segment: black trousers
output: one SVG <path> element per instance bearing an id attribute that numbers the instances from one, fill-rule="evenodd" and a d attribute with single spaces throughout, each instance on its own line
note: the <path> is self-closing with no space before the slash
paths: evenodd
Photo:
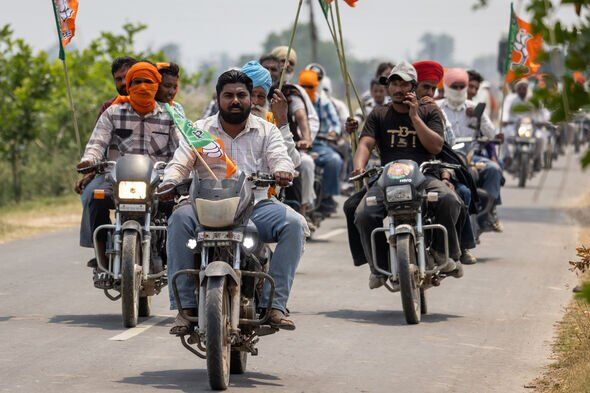
<path id="1" fill-rule="evenodd" d="M 386 209 L 383 203 L 384 197 L 382 190 L 377 185 L 373 185 L 365 195 L 359 192 L 347 200 L 344 206 L 348 228 L 349 242 L 355 265 L 361 265 L 369 261 L 372 267 L 371 238 L 371 232 L 376 228 L 382 227 L 383 221 L 387 214 Z M 460 258 L 459 234 L 465 219 L 463 204 L 455 192 L 446 186 L 443 182 L 428 174 L 422 187 L 427 192 L 438 192 L 438 201 L 432 205 L 435 222 L 442 225 L 448 230 L 449 256 L 456 261 Z M 384 235 L 376 236 L 377 262 L 381 268 L 388 270 L 388 246 Z M 439 252 L 444 252 L 444 236 L 442 232 L 434 230 L 432 234 L 431 248 Z M 377 196 L 377 206 L 367 206 L 366 198 L 370 196 Z M 362 245 L 364 256 L 360 252 L 359 244 Z"/>

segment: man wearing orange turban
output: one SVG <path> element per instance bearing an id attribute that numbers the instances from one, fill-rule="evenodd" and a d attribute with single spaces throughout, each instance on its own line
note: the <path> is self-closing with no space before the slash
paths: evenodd
<path id="1" fill-rule="evenodd" d="M 170 161 L 179 143 L 179 133 L 173 121 L 164 107 L 156 102 L 155 96 L 162 78 L 156 67 L 147 61 L 135 63 L 127 72 L 126 81 L 128 96 L 118 96 L 114 103 L 101 115 L 96 124 L 77 169 L 88 169 L 104 159 L 115 160 L 122 154 L 140 154 L 149 156 L 153 161 Z M 105 180 L 105 174 L 94 177 L 86 176 L 77 182 L 75 190 L 81 194 L 83 211 L 80 234 L 80 246 L 85 247 L 93 247 L 93 232 L 98 226 L 110 223 L 108 202 L 93 199 L 94 189 L 111 189 L 112 185 Z M 105 250 L 105 238 L 100 236 L 97 239 L 100 258 L 106 263 Z M 96 259 L 89 261 L 88 266 L 96 268 Z"/>

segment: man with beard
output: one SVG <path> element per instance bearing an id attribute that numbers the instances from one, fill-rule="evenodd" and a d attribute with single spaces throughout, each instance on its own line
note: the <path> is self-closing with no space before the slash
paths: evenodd
<path id="1" fill-rule="evenodd" d="M 381 78 L 381 83 L 386 84 L 392 103 L 375 109 L 368 117 L 361 134 L 354 160 L 354 174 L 359 174 L 365 171 L 365 167 L 373 149 L 378 146 L 381 156 L 381 164 L 385 165 L 395 160 L 410 159 L 420 164 L 434 158 L 443 148 L 444 125 L 440 110 L 432 103 L 420 105 L 414 92 L 417 82 L 416 69 L 405 60 L 395 66 L 388 77 Z M 454 262 L 460 258 L 460 250 L 458 232 L 462 224 L 462 203 L 454 192 L 433 174 L 426 174 L 426 179 L 423 186 L 426 192 L 438 192 L 438 200 L 434 207 L 435 222 L 444 226 L 447 230 L 450 260 L 445 259 L 444 237 L 434 232 L 430 252 L 435 262 L 443 272 L 450 273 L 456 277 L 462 277 L 462 267 L 460 262 Z M 354 226 L 347 219 L 349 238 L 360 238 L 365 255 L 364 262 L 355 257 L 356 266 L 368 261 L 372 271 L 368 285 L 372 289 L 382 286 L 387 279 L 372 269 L 375 263 L 387 270 L 387 245 L 384 236 L 377 236 L 377 261 L 372 260 L 371 234 L 374 229 L 382 226 L 386 211 L 384 205 L 371 206 L 367 204 L 367 197 L 375 197 L 379 200 L 383 199 L 382 191 L 377 185 L 373 185 L 362 198 L 355 210 L 349 201 L 356 199 L 354 194 L 345 205 L 347 215 L 354 211 Z M 347 125 L 347 131 L 352 132 L 356 131 L 353 126 L 354 120 L 350 119 Z"/>
<path id="2" fill-rule="evenodd" d="M 159 72 L 162 77 L 162 81 L 159 85 L 158 90 L 155 97 L 156 101 L 163 105 L 163 104 L 167 103 L 175 107 L 184 115 L 184 110 L 181 104 L 176 101 L 174 101 L 179 89 L 180 67 L 176 63 L 170 62 L 161 62 L 156 64 Z"/>
<path id="3" fill-rule="evenodd" d="M 125 77 L 130 67 L 134 65 L 137 61 L 131 57 L 120 57 L 115 59 L 114 59 L 111 65 L 111 71 L 115 84 L 116 90 L 120 96 L 125 96 L 128 94 L 126 88 Z M 114 97 L 104 102 L 99 111 L 98 119 L 106 109 L 110 107 L 117 97 Z"/>
<path id="4" fill-rule="evenodd" d="M 252 97 L 252 114 L 264 119 L 276 125 L 279 129 L 282 135 L 290 157 L 295 167 L 298 167 L 301 163 L 301 158 L 299 153 L 296 148 L 288 123 L 288 104 L 286 99 L 282 93 L 276 88 L 271 99 L 270 112 L 267 98 L 270 92 L 272 85 L 272 79 L 269 71 L 256 61 L 250 61 L 243 66 L 241 71 L 251 79 L 253 84 Z"/>
<path id="5" fill-rule="evenodd" d="M 445 113 L 451 124 L 455 137 L 474 137 L 484 136 L 490 139 L 503 138 L 503 134 L 497 134 L 494 125 L 485 113 L 481 116 L 481 126 L 479 131 L 483 135 L 475 135 L 475 124 L 477 120 L 470 114 L 475 106 L 473 102 L 467 99 L 468 75 L 464 69 L 454 68 L 447 70 L 443 79 L 443 83 L 445 90 L 445 98 L 437 103 Z M 496 206 L 501 204 L 501 196 L 502 170 L 498 164 L 483 156 L 480 152 L 476 152 L 472 159 L 478 169 L 479 176 L 478 186 L 484 189 L 494 201 Z M 491 228 L 497 231 L 501 231 L 500 222 L 494 217 L 489 217 L 479 223 L 483 229 Z"/>
<path id="6" fill-rule="evenodd" d="M 141 154 L 149 156 L 153 161 L 170 161 L 178 145 L 179 133 L 165 109 L 154 100 L 162 76 L 153 64 L 143 61 L 135 64 L 128 70 L 125 80 L 129 96 L 119 96 L 101 116 L 96 124 L 77 169 L 82 170 L 102 161 L 108 153 L 108 160 L 115 160 L 122 154 Z M 93 232 L 98 226 L 110 223 L 109 212 L 110 201 L 93 199 L 94 189 L 108 189 L 112 186 L 105 179 L 105 174 L 94 177 L 96 173 L 90 173 L 77 182 L 75 190 L 80 194 L 83 207 L 82 219 L 80 231 L 80 246 L 93 248 Z M 99 256 L 106 263 L 104 255 L 106 238 L 104 231 L 98 237 Z M 96 269 L 96 260 L 92 259 L 87 265 Z"/>
<path id="7" fill-rule="evenodd" d="M 239 70 L 231 70 L 224 73 L 218 78 L 216 89 L 219 110 L 218 114 L 196 122 L 196 127 L 207 131 L 222 141 L 227 155 L 235 162 L 240 170 L 246 173 L 273 173 L 280 186 L 286 186 L 293 178 L 294 168 L 279 130 L 272 124 L 251 113 L 252 80 Z M 251 219 L 258 229 L 261 241 L 268 243 L 277 242 L 269 268 L 269 273 L 274 279 L 276 287 L 273 303 L 268 305 L 269 284 L 265 283 L 264 295 L 260 305 L 269 311 L 269 323 L 280 329 L 295 330 L 294 322 L 286 318 L 287 302 L 295 274 L 305 243 L 304 225 L 301 216 L 273 198 L 259 202 L 254 207 Z M 194 268 L 194 254 L 186 246 L 187 240 L 193 237 L 198 224 L 191 205 L 185 204 L 176 208 L 168 223 L 168 273 L 171 278 L 178 270 Z M 190 175 L 191 170 L 196 169 L 204 179 L 207 174 L 191 147 L 182 139 L 180 146 L 165 171 L 164 180 L 158 191 L 165 193 Z M 197 308 L 194 279 L 179 278 L 177 282 L 178 293 L 187 312 L 194 315 Z M 178 315 L 170 333 L 176 335 L 186 335 L 190 330 L 191 324 Z M 176 309 L 173 293 L 170 288 L 171 309 Z"/>

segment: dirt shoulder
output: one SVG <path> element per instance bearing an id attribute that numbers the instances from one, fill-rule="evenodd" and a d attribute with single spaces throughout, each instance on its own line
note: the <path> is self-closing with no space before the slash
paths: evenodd
<path id="1" fill-rule="evenodd" d="M 532 383 L 530 387 L 535 387 L 535 391 L 541 393 L 590 393 L 590 304 L 585 301 L 573 297 L 565 312 L 563 319 L 556 326 L 556 334 L 553 344 L 553 363 L 548 366 L 543 375 Z M 567 209 L 580 225 L 578 244 L 590 247 L 590 192 Z M 581 283 L 590 281 L 590 276 L 588 272 L 580 278 Z M 563 261 L 565 270 L 568 261 Z"/>
<path id="2" fill-rule="evenodd" d="M 68 195 L 63 197 L 47 198 L 4 206 L 0 210 L 0 244 L 10 241 L 27 237 L 38 233 L 55 231 L 71 227 L 79 226 L 82 209 L 78 195 Z"/>

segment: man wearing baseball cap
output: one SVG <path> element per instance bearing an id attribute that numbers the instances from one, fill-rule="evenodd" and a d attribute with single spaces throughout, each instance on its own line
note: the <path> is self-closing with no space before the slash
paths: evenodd
<path id="1" fill-rule="evenodd" d="M 434 103 L 420 104 L 416 97 L 417 74 L 415 68 L 405 60 L 396 65 L 387 77 L 381 77 L 380 82 L 386 85 L 392 103 L 377 108 L 368 116 L 361 134 L 354 160 L 354 175 L 364 172 L 372 150 L 377 147 L 380 153 L 381 164 L 385 165 L 392 161 L 406 159 L 415 161 L 419 164 L 432 159 L 442 150 L 444 142 L 444 123 L 440 111 Z M 430 252 L 442 271 L 458 277 L 462 277 L 462 267 L 459 259 L 461 254 L 459 245 L 458 232 L 462 224 L 462 203 L 456 194 L 437 177 L 431 174 L 426 174 L 426 180 L 421 187 L 427 192 L 437 192 L 439 197 L 434 209 L 436 222 L 446 227 L 448 234 L 449 254 L 453 260 L 445 260 L 444 237 L 439 233 L 433 234 L 433 240 Z M 354 214 L 354 226 L 349 225 L 349 237 L 359 234 L 366 258 L 372 270 L 368 286 L 372 289 L 383 285 L 387 278 L 376 273 L 372 267 L 377 262 L 382 268 L 387 269 L 387 244 L 384 237 L 377 237 L 377 261 L 372 261 L 371 244 L 371 234 L 374 229 L 380 227 L 387 213 L 383 205 L 369 206 L 366 201 L 368 197 L 375 196 L 382 200 L 381 188 L 373 185 L 361 200 Z M 347 131 L 353 131 L 355 121 L 350 118 L 347 124 Z M 350 205 L 345 207 L 347 212 L 351 212 Z"/>

